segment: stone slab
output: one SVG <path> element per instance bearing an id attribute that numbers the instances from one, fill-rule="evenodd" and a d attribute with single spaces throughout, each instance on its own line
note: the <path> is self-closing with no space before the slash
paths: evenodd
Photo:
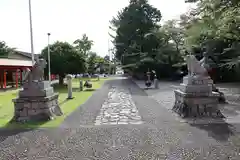
<path id="1" fill-rule="evenodd" d="M 42 82 L 38 82 L 37 84 L 40 89 L 44 89 L 52 87 L 51 86 L 51 85 L 49 81 L 40 81 Z"/>
<path id="2" fill-rule="evenodd" d="M 33 88 L 26 89 L 21 91 L 19 91 L 19 97 L 29 97 L 27 98 L 32 97 L 46 97 L 50 96 L 54 94 L 54 91 L 52 87 L 48 87 L 50 88 L 45 88 L 44 90 Z"/>
<path id="3" fill-rule="evenodd" d="M 213 84 L 213 80 L 208 76 L 204 77 L 206 76 L 186 76 L 184 77 L 183 78 L 183 83 L 187 85 L 197 85 L 206 84 L 204 85 L 209 84 Z"/>
<path id="4" fill-rule="evenodd" d="M 183 84 L 184 83 L 180 84 L 180 89 L 182 92 L 189 93 L 211 93 L 212 91 L 212 86 L 207 84 L 195 85 L 191 85 Z"/>
<path id="5" fill-rule="evenodd" d="M 175 95 L 180 95 L 184 97 L 191 98 L 219 98 L 220 96 L 220 94 L 216 92 L 206 93 L 202 92 L 204 93 L 198 92 L 186 93 L 182 91 L 179 89 L 174 91 Z"/>
<path id="6" fill-rule="evenodd" d="M 175 92 L 175 100 L 191 104 L 195 105 L 194 104 L 204 105 L 207 104 L 218 104 L 218 97 L 216 96 L 190 96 L 186 94 L 181 91 L 177 90 L 173 91 Z"/>
<path id="7" fill-rule="evenodd" d="M 50 96 L 42 97 L 32 97 L 34 96 L 30 97 L 21 97 L 11 100 L 15 103 L 16 101 L 17 103 L 20 102 L 18 103 L 33 102 L 37 101 L 44 102 L 50 101 L 57 98 L 58 98 L 59 94 L 60 93 L 55 93 Z"/>

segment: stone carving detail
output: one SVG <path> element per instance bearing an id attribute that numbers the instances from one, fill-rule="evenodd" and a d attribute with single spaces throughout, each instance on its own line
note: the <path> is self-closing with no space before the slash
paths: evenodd
<path id="1" fill-rule="evenodd" d="M 193 76 L 194 75 L 206 75 L 207 71 L 196 58 L 194 55 L 190 55 L 188 56 L 187 57 L 187 63 L 188 71 L 189 75 Z"/>
<path id="2" fill-rule="evenodd" d="M 200 61 L 201 66 L 205 68 L 206 70 L 210 69 L 210 65 L 208 64 L 208 60 L 209 61 L 207 56 L 205 52 L 204 55 L 204 56 Z"/>
<path id="3" fill-rule="evenodd" d="M 211 70 L 211 66 L 215 66 L 216 65 L 211 58 L 210 59 L 206 52 L 203 53 L 204 57 L 200 60 L 200 65 L 205 68 L 207 72 L 206 73 L 208 76 L 208 71 Z M 226 103 L 226 101 L 225 97 L 223 93 L 219 91 L 215 85 L 214 83 L 212 86 L 212 91 L 217 92 L 220 94 L 219 101 L 221 103 Z"/>
<path id="4" fill-rule="evenodd" d="M 31 83 L 33 81 L 43 81 L 44 79 L 44 68 L 45 68 L 47 63 L 46 62 L 44 59 L 39 59 L 34 65 L 31 71 L 28 67 L 26 75 L 23 79 L 24 81 L 28 80 L 28 83 Z"/>
<path id="5" fill-rule="evenodd" d="M 53 87 L 51 87 L 51 85 L 49 81 L 44 81 L 44 69 L 46 65 L 46 61 L 43 59 L 37 59 L 35 64 L 34 65 L 31 70 L 29 68 L 24 78 L 25 82 L 24 87 L 23 85 L 23 90 L 19 91 L 19 96 L 18 98 L 13 100 L 15 112 L 14 113 L 13 121 L 21 122 L 30 121 L 43 121 L 52 119 L 56 116 L 60 116 L 63 114 L 59 106 L 58 101 L 58 93 L 54 93 Z"/>
<path id="6" fill-rule="evenodd" d="M 36 64 L 32 70 L 31 75 L 32 75 L 31 79 L 32 77 L 32 81 L 43 81 L 44 79 L 44 68 L 45 68 L 47 63 L 46 62 L 44 59 L 39 59 L 39 60 Z"/>
<path id="7" fill-rule="evenodd" d="M 183 83 L 182 83 L 180 88 L 179 89 L 174 91 L 175 95 L 175 105 L 173 106 L 173 110 L 179 114 L 184 117 L 197 117 L 202 116 L 219 117 L 223 117 L 223 116 L 218 108 L 218 100 L 220 96 L 221 95 L 217 92 L 213 92 L 213 83 L 212 79 L 208 76 L 207 71 L 199 61 L 192 55 L 191 55 L 187 57 L 187 64 L 189 72 L 188 75 L 183 78 Z"/>

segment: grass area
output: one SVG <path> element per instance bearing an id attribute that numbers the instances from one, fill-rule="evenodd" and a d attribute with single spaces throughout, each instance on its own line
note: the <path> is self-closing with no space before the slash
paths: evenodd
<path id="1" fill-rule="evenodd" d="M 73 90 L 73 95 L 74 99 L 68 100 L 66 99 L 68 94 L 67 87 L 66 85 L 62 86 L 58 85 L 54 85 L 54 90 L 59 93 L 59 102 L 60 108 L 61 108 L 64 115 L 63 116 L 55 117 L 55 119 L 51 121 L 43 122 L 29 122 L 24 124 L 10 123 L 8 122 L 12 119 L 14 112 L 14 106 L 11 100 L 16 98 L 18 94 L 18 90 L 9 91 L 5 92 L 0 92 L 0 129 L 1 127 L 10 128 L 28 128 L 49 127 L 55 127 L 59 126 L 64 119 L 77 108 L 82 104 L 93 94 L 96 89 L 100 88 L 103 83 L 103 82 L 107 80 L 107 78 L 101 78 L 98 82 L 97 79 L 91 79 L 91 84 L 92 82 L 93 86 L 91 90 L 84 89 L 84 91 L 79 91 L 79 79 L 73 79 L 73 84 L 72 82 Z M 87 80 L 85 79 L 81 79 L 82 80 Z"/>

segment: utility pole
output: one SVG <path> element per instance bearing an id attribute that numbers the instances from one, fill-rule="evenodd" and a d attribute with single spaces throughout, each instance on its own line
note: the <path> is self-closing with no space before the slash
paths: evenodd
<path id="1" fill-rule="evenodd" d="M 29 14 L 30 28 L 30 34 L 31 48 L 32 60 L 32 64 L 33 66 L 35 61 L 34 58 L 34 54 L 35 56 L 34 51 L 33 36 L 32 22 L 32 18 L 31 5 L 31 0 L 29 0 Z"/>
<path id="2" fill-rule="evenodd" d="M 111 55 L 110 48 L 109 37 L 108 39 L 108 48 L 109 62 L 109 76 L 111 73 Z"/>
<path id="3" fill-rule="evenodd" d="M 50 85 L 51 83 L 51 73 L 50 62 L 51 64 L 50 55 L 50 45 L 49 47 L 50 39 L 50 35 L 52 34 L 48 33 L 47 32 L 48 38 L 48 69 L 49 81 Z"/>

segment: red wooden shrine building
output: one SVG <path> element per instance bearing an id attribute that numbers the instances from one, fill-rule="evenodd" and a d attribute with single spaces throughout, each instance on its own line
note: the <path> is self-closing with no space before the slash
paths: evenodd
<path id="1" fill-rule="evenodd" d="M 0 89 L 6 89 L 10 87 L 14 87 L 18 88 L 20 83 L 21 85 L 22 83 L 24 73 L 25 75 L 26 68 L 30 68 L 32 67 L 31 54 L 29 53 L 17 51 L 16 52 L 9 54 L 8 57 L 2 58 L 0 58 Z"/>
<path id="2" fill-rule="evenodd" d="M 32 57 L 31 53 L 17 51 L 13 53 L 10 53 L 7 57 L 1 58 L 0 56 L 0 90 L 14 87 L 18 88 L 20 83 L 20 85 L 21 85 L 27 68 L 31 68 L 32 66 Z M 52 74 L 51 76 L 51 80 L 55 80 L 57 77 L 57 76 Z M 39 57 L 37 56 L 39 55 L 35 54 L 35 58 Z"/>
<path id="3" fill-rule="evenodd" d="M 11 76 L 12 80 L 15 81 L 15 87 L 18 88 L 19 83 L 19 81 L 21 85 L 23 75 L 26 68 L 31 68 L 32 66 L 32 61 L 26 60 L 7 59 L 4 59 L 0 58 L 0 88 L 2 89 L 6 89 L 8 85 L 7 80 L 10 78 L 6 78 Z M 13 84 L 10 85 L 13 86 Z"/>

